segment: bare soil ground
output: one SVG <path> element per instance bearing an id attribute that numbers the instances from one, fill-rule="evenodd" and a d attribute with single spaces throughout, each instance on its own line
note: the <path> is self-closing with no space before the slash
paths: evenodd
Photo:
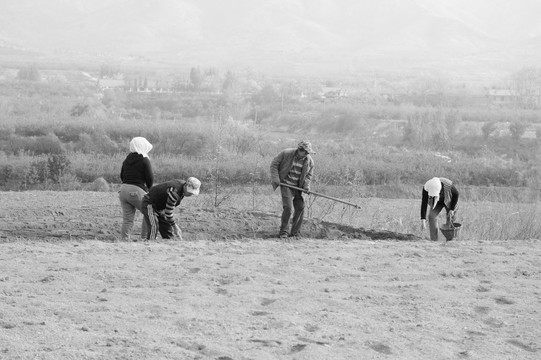
<path id="1" fill-rule="evenodd" d="M 121 220 L 121 212 L 116 192 L 4 192 L 1 199 L 9 204 L 4 209 L 0 209 L 0 217 L 5 220 L 0 229 L 0 238 L 53 239 L 63 240 L 76 239 L 94 239 L 108 241 L 118 240 Z M 186 239 L 199 240 L 265 239 L 278 237 L 279 213 L 219 207 L 215 208 L 205 208 L 188 206 L 184 200 L 176 212 L 181 214 L 177 217 Z M 419 236 L 383 230 L 376 230 L 333 223 L 307 217 L 303 225 L 303 237 L 315 239 L 370 239 L 419 240 Z M 142 216 L 138 212 L 133 231 L 135 240 L 140 232 Z"/>
<path id="2" fill-rule="evenodd" d="M 0 193 L 2 205 L 0 216 L 0 359 L 399 359 L 539 359 L 541 352 L 541 248 L 538 240 L 429 242 L 414 235 L 349 227 L 313 220 L 306 222 L 305 238 L 286 242 L 274 238 L 279 220 L 276 213 L 227 209 L 183 209 L 179 217 L 184 233 L 185 241 L 119 242 L 120 210 L 115 193 L 71 192 Z"/>

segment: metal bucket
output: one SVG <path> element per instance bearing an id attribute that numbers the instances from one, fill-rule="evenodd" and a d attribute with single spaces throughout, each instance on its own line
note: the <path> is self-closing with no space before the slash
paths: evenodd
<path id="1" fill-rule="evenodd" d="M 451 224 L 445 224 L 444 226 L 440 227 L 440 230 L 448 242 L 459 236 L 462 225 L 459 223 L 453 223 Z"/>

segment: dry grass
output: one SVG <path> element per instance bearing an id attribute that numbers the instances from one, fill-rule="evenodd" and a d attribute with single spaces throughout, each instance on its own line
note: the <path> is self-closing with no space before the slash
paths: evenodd
<path id="1" fill-rule="evenodd" d="M 317 218 L 322 220 L 351 226 L 377 230 L 385 230 L 401 233 L 409 233 L 424 237 L 429 236 L 427 232 L 420 231 L 420 199 L 344 198 L 340 199 L 359 205 L 359 209 L 323 198 L 310 195 L 307 199 L 306 216 Z M 457 214 L 457 221 L 463 225 L 460 237 L 463 240 L 504 240 L 541 239 L 541 224 L 538 220 L 541 216 L 541 203 L 537 201 L 530 203 L 513 203 L 505 202 L 501 199 L 496 199 L 503 202 L 473 201 L 461 201 L 459 210 Z M 223 203 L 222 207 L 230 207 L 241 209 L 281 212 L 281 199 L 278 192 L 273 193 L 270 187 L 259 187 L 255 196 L 247 189 L 237 190 L 236 194 Z M 213 195 L 209 194 L 202 194 L 198 199 L 194 199 L 194 206 L 203 207 L 212 207 L 214 202 Z M 440 215 L 440 223 L 445 222 L 445 209 Z"/>

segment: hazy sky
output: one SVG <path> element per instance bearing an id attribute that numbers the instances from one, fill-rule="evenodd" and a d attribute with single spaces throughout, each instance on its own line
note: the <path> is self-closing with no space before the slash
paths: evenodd
<path id="1" fill-rule="evenodd" d="M 0 1 L 0 46 L 41 51 L 96 53 L 109 56 L 135 55 L 155 59 L 168 59 L 186 63 L 272 65 L 286 66 L 344 67 L 386 66 L 390 68 L 404 66 L 475 68 L 502 68 L 509 69 L 541 63 L 541 1 L 533 0 L 236 0 L 46 0 Z"/>

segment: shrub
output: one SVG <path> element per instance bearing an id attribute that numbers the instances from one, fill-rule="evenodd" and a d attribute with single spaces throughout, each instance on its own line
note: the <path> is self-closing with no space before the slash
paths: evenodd
<path id="1" fill-rule="evenodd" d="M 5 165 L 1 167 L 0 168 L 0 183 L 5 184 L 9 182 L 12 178 L 14 173 L 14 167 L 11 165 Z"/>
<path id="2" fill-rule="evenodd" d="M 43 124 L 43 125 L 33 123 L 35 124 L 27 125 L 16 126 L 15 130 L 15 134 L 24 137 L 30 137 L 43 136 L 47 135 L 50 131 L 50 130 L 47 125 Z"/>
<path id="3" fill-rule="evenodd" d="M 524 134 L 526 130 L 526 124 L 525 124 L 521 122 L 517 122 L 515 121 L 509 125 L 509 130 L 511 134 L 512 139 L 516 141 L 518 141 Z"/>
<path id="4" fill-rule="evenodd" d="M 70 111 L 70 116 L 75 117 L 79 117 L 88 112 L 89 108 L 89 105 L 87 104 L 75 104 Z"/>
<path id="5" fill-rule="evenodd" d="M 58 183 L 60 190 L 66 191 L 81 190 L 82 188 L 81 182 L 79 180 L 76 176 L 76 175 L 70 172 L 70 173 L 63 174 L 60 178 L 59 177 Z"/>
<path id="6" fill-rule="evenodd" d="M 482 131 L 483 137 L 486 141 L 496 130 L 496 122 L 492 121 L 491 121 L 484 123 L 481 129 Z"/>
<path id="7" fill-rule="evenodd" d="M 106 192 L 110 191 L 110 187 L 108 182 L 102 177 L 98 177 L 92 182 L 92 186 L 89 188 L 93 191 L 100 192 Z"/>
<path id="8" fill-rule="evenodd" d="M 117 97 L 115 91 L 110 89 L 108 89 L 104 91 L 102 100 L 102 104 L 106 106 L 106 107 L 110 107 L 114 105 L 117 101 Z"/>
<path id="9" fill-rule="evenodd" d="M 63 154 L 53 154 L 48 157 L 47 161 L 47 165 L 50 179 L 54 182 L 58 183 L 61 177 L 69 172 L 71 163 L 69 159 Z"/>
<path id="10" fill-rule="evenodd" d="M 434 147 L 437 148 L 446 148 L 449 144 L 448 124 L 446 123 L 447 113 L 439 109 L 428 112 L 419 112 L 409 117 L 404 128 L 404 142 L 414 148 L 429 149 Z"/>
<path id="11" fill-rule="evenodd" d="M 2 126 L 0 129 L 0 140 L 8 140 L 14 136 L 15 131 L 13 127 L 7 126 L 6 127 Z"/>
<path id="12" fill-rule="evenodd" d="M 33 161 L 27 174 L 25 174 L 25 180 L 31 185 L 33 185 L 51 182 L 56 184 L 60 183 L 63 177 L 71 173 L 70 168 L 70 160 L 63 154 L 51 154 L 45 159 L 41 159 Z"/>
<path id="13" fill-rule="evenodd" d="M 1 150 L 8 154 L 18 154 L 29 153 L 34 155 L 49 154 L 60 154 L 65 152 L 65 149 L 62 143 L 55 134 L 52 133 L 44 136 L 30 137 L 13 136 L 7 140 L 0 141 L 0 150 Z"/>
<path id="14" fill-rule="evenodd" d="M 110 154 L 115 153 L 119 151 L 118 145 L 113 141 L 109 137 L 105 132 L 101 131 L 97 131 L 90 134 L 86 133 L 79 134 L 79 140 L 74 146 L 74 150 L 89 154 L 95 153 Z"/>
<path id="15" fill-rule="evenodd" d="M 30 165 L 22 162 L 15 162 L 12 164 L 4 165 L 0 166 L 0 189 L 5 190 L 25 190 L 32 185 L 28 176 L 29 175 Z"/>
<path id="16" fill-rule="evenodd" d="M 28 178 L 28 183 L 32 185 L 43 183 L 47 182 L 50 177 L 49 169 L 47 160 L 41 160 L 32 162 L 27 178 Z"/>
<path id="17" fill-rule="evenodd" d="M 37 155 L 42 154 L 61 154 L 65 152 L 64 147 L 62 143 L 54 133 L 51 133 L 45 136 L 35 138 L 31 145 L 32 145 L 28 150 L 32 152 Z"/>

